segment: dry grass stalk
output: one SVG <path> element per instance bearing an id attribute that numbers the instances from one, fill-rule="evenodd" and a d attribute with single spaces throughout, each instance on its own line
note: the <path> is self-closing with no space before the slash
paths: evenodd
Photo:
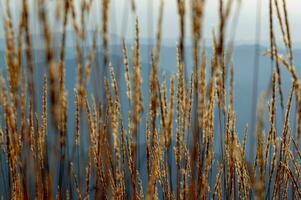
<path id="1" fill-rule="evenodd" d="M 109 10 L 110 0 L 103 0 L 102 3 L 102 24 L 103 22 L 102 29 L 103 38 L 104 54 L 104 65 L 106 66 L 108 64 L 109 56 Z"/>
<path id="2" fill-rule="evenodd" d="M 53 28 L 50 24 L 52 17 L 46 9 L 47 1 L 37 0 L 38 14 L 44 40 L 44 47 L 48 69 L 43 80 L 41 98 L 35 99 L 37 93 L 33 41 L 30 28 L 31 20 L 29 1 L 23 1 L 17 28 L 13 27 L 14 17 L 10 10 L 10 4 L 7 0 L 4 18 L 7 78 L 0 73 L 0 157 L 1 161 L 0 178 L 4 187 L 0 191 L 3 199 L 52 199 L 89 198 L 104 199 L 187 199 L 234 198 L 248 199 L 256 197 L 269 199 L 294 197 L 301 198 L 299 181 L 301 177 L 300 165 L 301 155 L 299 144 L 291 127 L 291 120 L 298 120 L 297 131 L 301 134 L 301 106 L 299 107 L 297 117 L 291 115 L 293 103 L 301 105 L 301 85 L 297 69 L 293 62 L 292 42 L 285 0 L 282 1 L 282 10 L 277 0 L 269 0 L 269 22 L 270 50 L 267 54 L 275 64 L 271 85 L 271 98 L 269 108 L 268 132 L 265 136 L 264 114 L 267 96 L 263 95 L 258 108 L 257 137 L 256 157 L 254 166 L 248 165 L 254 161 L 246 157 L 248 136 L 246 127 L 241 142 L 236 118 L 235 83 L 234 66 L 225 49 L 227 39 L 226 34 L 226 26 L 231 16 L 234 0 L 224 1 L 220 0 L 218 38 L 213 34 L 213 55 L 209 58 L 204 41 L 201 56 L 199 56 L 199 44 L 202 38 L 203 17 L 205 10 L 204 1 L 198 0 L 191 1 L 191 21 L 193 41 L 193 58 L 194 70 L 191 76 L 187 76 L 185 58 L 185 33 L 186 1 L 178 0 L 178 5 L 180 36 L 177 57 L 178 73 L 176 77 L 167 73 L 160 74 L 160 60 L 163 31 L 164 1 L 160 1 L 156 38 L 156 44 L 151 56 L 151 66 L 148 83 L 142 81 L 144 66 L 142 62 L 142 48 L 140 44 L 140 27 L 137 19 L 135 29 L 136 35 L 132 60 L 130 59 L 125 40 L 122 47 L 123 54 L 125 87 L 122 87 L 117 68 L 110 63 L 109 48 L 109 0 L 102 0 L 102 30 L 105 71 L 103 86 L 104 99 L 98 99 L 96 93 L 89 94 L 90 77 L 93 72 L 93 65 L 96 57 L 98 30 L 93 33 L 93 39 L 86 59 L 84 55 L 84 46 L 88 36 L 87 18 L 92 12 L 93 0 L 82 0 L 77 8 L 77 1 L 69 0 L 62 2 L 57 1 L 55 20 L 62 25 L 58 61 L 55 56 Z M 74 94 L 74 116 L 70 115 L 69 105 L 70 101 L 65 70 L 66 59 L 67 32 L 69 23 L 75 33 L 77 76 Z M 288 97 L 287 105 L 283 106 L 284 93 L 280 65 L 284 66 L 289 72 L 292 79 L 292 88 Z M 279 24 L 287 55 L 279 54 L 274 23 L 274 11 Z M 286 110 L 283 129 L 276 128 L 277 110 L 277 86 L 280 99 L 281 107 Z M 221 146 L 221 159 L 216 152 L 218 130 L 225 141 Z M 149 85 L 149 108 L 144 110 L 146 101 L 144 87 L 145 83 Z M 216 111 L 223 111 L 224 126 L 217 123 Z M 74 139 L 70 142 L 68 127 L 74 127 Z M 210 74 L 207 74 L 207 58 L 211 60 Z M 132 11 L 136 13 L 136 2 L 131 0 Z M 129 107 L 123 99 L 123 94 L 127 95 Z M 139 147 L 142 141 L 146 143 L 145 150 Z M 144 158 L 147 173 L 143 174 Z M 277 136 L 278 131 L 282 131 L 281 140 Z M 230 70 L 230 80 L 228 81 L 228 66 Z M 129 120 L 123 119 L 126 113 Z M 107 78 L 107 66 L 110 73 Z M 141 129 L 146 122 L 145 130 Z M 23 62 L 24 54 L 27 61 Z M 52 114 L 50 119 L 48 109 Z"/>
<path id="3" fill-rule="evenodd" d="M 124 39 L 123 42 L 123 50 L 122 48 L 123 53 L 125 69 L 125 76 L 124 74 L 126 82 L 127 95 L 129 102 L 130 106 L 131 104 L 131 100 L 132 96 L 131 91 L 131 81 L 129 65 L 127 49 Z"/>

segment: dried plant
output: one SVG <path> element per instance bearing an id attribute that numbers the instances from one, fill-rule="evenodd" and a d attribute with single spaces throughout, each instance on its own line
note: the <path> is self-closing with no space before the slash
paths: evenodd
<path id="1" fill-rule="evenodd" d="M 154 47 L 149 53 L 148 65 L 144 64 L 144 49 L 141 43 L 141 28 L 144 22 L 138 20 L 139 1 L 128 0 L 135 18 L 135 39 L 133 44 L 124 38 L 120 46 L 123 62 L 121 67 L 111 54 L 110 24 L 114 24 L 110 18 L 110 0 L 101 0 L 101 22 L 95 19 L 96 25 L 92 35 L 88 23 L 96 3 L 92 0 L 76 0 L 56 1 L 54 16 L 47 8 L 48 0 L 36 0 L 36 8 L 31 6 L 28 0 L 22 1 L 18 21 L 11 10 L 12 2 L 6 0 L 3 19 L 5 47 L 5 65 L 0 75 L 0 199 L 202 199 L 301 199 L 301 153 L 300 149 L 301 127 L 301 82 L 294 60 L 293 43 L 286 0 L 269 0 L 269 50 L 265 55 L 271 58 L 272 74 L 269 90 L 264 91 L 258 105 L 256 128 L 255 133 L 248 132 L 248 125 L 241 134 L 238 128 L 238 115 L 235 108 L 240 91 L 235 91 L 236 67 L 231 59 L 233 44 L 227 49 L 227 26 L 232 17 L 234 0 L 219 0 L 217 35 L 213 29 L 212 54 L 208 52 L 203 31 L 206 9 L 206 0 L 191 0 L 189 9 L 185 0 L 177 0 L 179 20 L 179 41 L 177 45 L 177 74 L 163 72 L 161 65 L 163 39 L 165 1 L 160 1 Z M 40 73 L 41 63 L 35 63 L 35 40 L 31 26 L 33 22 L 32 14 L 36 14 L 44 42 L 41 51 L 45 59 L 45 68 Z M 67 54 L 69 32 L 74 33 L 75 66 L 69 66 Z M 189 58 L 185 40 L 187 35 L 186 24 L 187 17 L 191 18 L 192 51 Z M 287 70 L 292 80 L 289 96 L 285 90 L 282 67 Z M 74 91 L 70 91 L 68 70 L 72 67 L 76 68 Z M 256 148 L 254 152 L 247 144 L 252 138 L 250 134 L 257 135 L 253 142 Z M 62 29 L 57 40 L 53 19 Z M 278 124 L 279 103 L 284 115 L 282 123 Z M 255 160 L 247 156 L 247 152 L 255 153 Z M 104 80 L 92 85 L 93 78 Z M 102 44 L 98 45 L 98 37 L 102 37 Z M 281 52 L 281 41 L 286 50 Z M 194 70 L 189 71 L 191 62 Z M 56 40 L 59 46 L 56 52 Z M 100 69 L 101 73 L 93 74 Z M 104 95 L 101 99 L 98 92 Z M 99 62 L 100 56 L 104 62 Z M 283 38 L 278 42 L 277 37 Z M 97 64 L 99 69 L 94 69 Z"/>

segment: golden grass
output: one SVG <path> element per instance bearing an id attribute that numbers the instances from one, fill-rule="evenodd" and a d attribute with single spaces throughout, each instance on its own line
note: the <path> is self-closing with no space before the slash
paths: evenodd
<path id="1" fill-rule="evenodd" d="M 262 199 L 301 198 L 301 154 L 300 150 L 301 126 L 301 88 L 300 81 L 294 61 L 288 11 L 284 0 L 280 6 L 277 0 L 269 0 L 269 25 L 270 49 L 265 55 L 270 57 L 274 68 L 271 83 L 271 90 L 263 93 L 258 106 L 258 118 L 256 126 L 256 159 L 251 161 L 246 155 L 249 136 L 247 126 L 243 133 L 238 133 L 234 98 L 235 75 L 229 52 L 225 47 L 226 36 L 225 30 L 230 17 L 234 1 L 219 1 L 219 17 L 218 36 L 213 32 L 213 54 L 209 63 L 202 31 L 205 2 L 201 0 L 191 0 L 191 7 L 186 7 L 185 0 L 178 0 L 179 28 L 179 42 L 177 50 L 177 74 L 169 77 L 164 74 L 160 78 L 160 54 L 163 29 L 164 0 L 160 2 L 155 49 L 151 52 L 149 82 L 142 79 L 142 73 L 145 69 L 141 59 L 140 32 L 140 21 L 136 18 L 134 47 L 131 55 L 124 39 L 122 46 L 125 87 L 125 91 L 121 90 L 119 77 L 110 59 L 109 53 L 110 0 L 102 0 L 102 27 L 100 32 L 97 26 L 87 58 L 84 57 L 83 48 L 87 35 L 86 17 L 91 11 L 94 1 L 81 0 L 79 12 L 75 7 L 76 1 L 68 0 L 64 3 L 57 1 L 57 18 L 63 29 L 59 52 L 59 61 L 56 60 L 52 32 L 44 0 L 37 0 L 37 11 L 42 31 L 47 69 L 43 81 L 43 95 L 38 96 L 35 80 L 36 72 L 34 60 L 33 42 L 31 36 L 29 12 L 36 12 L 29 9 L 27 0 L 22 3 L 21 16 L 18 26 L 14 27 L 9 1 L 7 0 L 4 18 L 4 26 L 6 46 L 6 60 L 7 78 L 0 74 L 0 156 L 1 160 L 0 191 L 1 199 L 183 199 Z M 69 100 L 73 91 L 68 91 L 66 85 L 65 49 L 66 45 L 67 27 L 70 22 L 76 35 L 76 42 L 77 79 L 74 91 L 74 102 Z M 103 100 L 97 94 L 87 92 L 97 54 L 99 31 L 102 35 L 104 58 L 104 81 L 96 88 L 104 93 Z M 191 12 L 194 70 L 188 77 L 185 59 L 185 21 L 189 8 Z M 280 70 L 282 66 L 291 74 L 292 84 L 289 96 L 285 96 Z M 287 51 L 285 55 L 280 55 L 275 32 L 275 16 L 279 26 L 283 42 Z M 277 99 L 279 94 L 281 107 L 285 112 L 282 130 L 276 128 Z M 141 160 L 142 156 L 146 161 L 146 172 L 142 173 Z M 297 105 L 297 115 L 291 117 L 293 102 Z M 132 11 L 135 12 L 138 1 L 130 0 Z M 269 121 L 265 122 L 264 115 L 268 104 Z M 149 105 L 145 107 L 145 91 L 149 97 Z M 24 46 L 27 63 L 22 59 Z M 148 84 L 149 90 L 143 91 L 143 84 Z M 70 116 L 68 111 L 74 107 L 75 113 Z M 127 103 L 121 97 L 123 93 L 127 95 Z M 70 133 L 69 124 L 74 128 L 74 133 Z M 123 111 L 127 112 L 128 119 L 124 119 Z M 264 126 L 266 122 L 269 126 L 267 133 Z M 297 121 L 295 130 L 293 126 L 293 119 Z M 146 129 L 140 129 L 145 121 Z M 224 124 L 215 121 L 223 119 Z M 288 98 L 286 107 L 283 103 Z"/>

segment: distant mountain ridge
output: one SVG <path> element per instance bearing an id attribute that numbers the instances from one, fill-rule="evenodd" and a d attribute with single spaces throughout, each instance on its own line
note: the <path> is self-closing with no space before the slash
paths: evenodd
<path id="1" fill-rule="evenodd" d="M 237 127 L 239 131 L 242 131 L 245 126 L 250 120 L 252 92 L 253 76 L 255 50 L 255 45 L 239 45 L 234 48 L 232 61 L 234 65 L 235 81 L 235 107 L 238 120 Z M 160 69 L 159 74 L 161 78 L 164 71 L 168 79 L 171 73 L 176 74 L 177 72 L 176 47 L 162 45 L 160 57 Z M 260 54 L 258 85 L 258 92 L 257 97 L 259 98 L 261 92 L 266 90 L 271 80 L 271 62 L 269 58 L 262 56 L 267 49 L 266 47 L 261 46 L 258 53 Z M 66 81 L 70 91 L 72 91 L 75 83 L 74 77 L 76 77 L 76 50 L 70 47 L 66 47 L 66 52 L 65 56 L 66 62 Z M 116 44 L 110 44 L 110 60 L 115 68 L 121 81 L 120 84 L 121 87 L 125 85 L 124 80 L 124 70 L 122 50 L 122 46 L 116 42 Z M 143 89 L 147 94 L 148 88 L 148 83 L 150 68 L 150 53 L 154 45 L 149 45 L 141 44 L 141 55 L 142 65 Z M 34 49 L 34 57 L 37 69 L 45 69 L 45 52 L 41 49 Z M 284 95 L 287 95 L 291 86 L 291 78 L 285 68 L 281 66 L 281 71 Z M 192 60 L 193 50 L 191 47 L 186 47 L 186 61 L 185 65 L 188 73 L 193 72 L 193 58 Z M 98 46 L 97 53 L 93 67 L 92 69 L 103 68 L 103 54 L 101 46 Z M 5 50 L 1 49 L 0 52 L 0 70 L 6 75 Z M 298 66 L 301 66 L 301 49 L 294 51 L 295 64 L 298 71 Z M 210 61 L 212 54 L 212 48 L 208 46 L 206 47 L 207 59 L 207 70 L 209 70 Z M 128 46 L 130 65 L 132 58 L 131 46 L 129 43 Z M 84 47 L 84 56 L 88 55 L 89 47 Z M 39 73 L 43 73 L 43 70 L 37 70 L 36 73 L 37 77 Z M 97 72 L 91 74 L 97 79 Z M 279 51 L 284 54 L 284 50 Z M 276 124 L 281 125 L 281 121 Z M 124 95 L 124 101 L 127 101 Z M 276 120 L 280 120 L 280 117 Z M 125 88 L 120 89 L 125 90 Z"/>
<path id="2" fill-rule="evenodd" d="M 32 42 L 33 48 L 38 49 L 44 49 L 44 37 L 42 33 L 36 33 L 31 35 Z M 67 34 L 66 41 L 66 47 L 70 48 L 75 46 L 76 36 L 74 31 L 69 30 L 65 33 Z M 60 32 L 52 32 L 53 45 L 55 49 L 56 48 L 60 47 L 61 43 L 61 39 L 62 33 Z M 118 45 L 122 44 L 122 37 L 116 34 L 110 33 L 109 40 L 110 45 Z M 161 45 L 168 47 L 175 47 L 178 41 L 178 38 L 163 38 Z M 155 38 L 140 38 L 141 45 L 153 46 L 157 43 Z M 92 45 L 94 30 L 86 30 L 86 41 L 84 42 L 86 46 Z M 234 45 L 235 47 L 246 46 L 252 46 L 257 45 L 252 41 L 235 41 Z M 0 50 L 4 50 L 6 48 L 6 44 L 4 36 L 0 34 Z M 188 48 L 192 48 L 192 39 L 188 37 L 185 39 L 186 47 Z M 212 43 L 212 38 L 204 38 L 205 43 L 207 47 L 210 47 Z M 301 49 L 301 42 L 295 42 L 292 47 L 296 50 Z M 97 42 L 100 47 L 102 44 L 102 35 L 100 31 Z M 270 45 L 265 41 L 259 44 L 262 48 L 266 48 Z M 134 43 L 134 38 L 125 38 L 126 43 Z M 285 47 L 280 40 L 279 43 L 279 48 L 284 49 Z"/>

